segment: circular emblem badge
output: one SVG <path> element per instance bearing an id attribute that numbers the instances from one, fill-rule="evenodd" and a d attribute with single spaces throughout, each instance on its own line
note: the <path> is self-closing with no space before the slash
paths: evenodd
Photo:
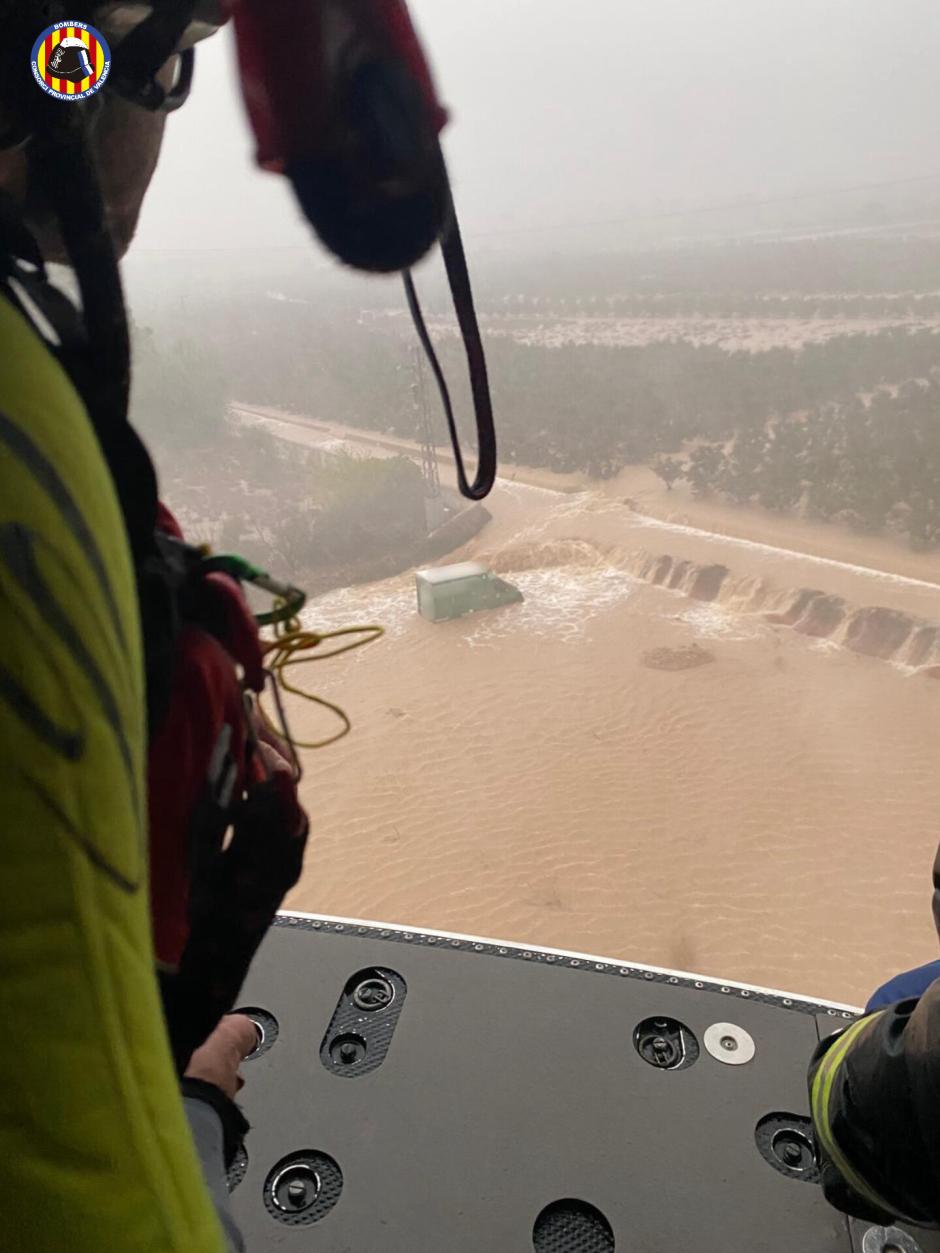
<path id="1" fill-rule="evenodd" d="M 110 70 L 111 56 L 108 44 L 98 30 L 82 22 L 59 22 L 43 31 L 33 46 L 31 63 L 33 75 L 39 86 L 49 95 L 65 101 L 82 100 L 94 94 L 104 83 Z"/>

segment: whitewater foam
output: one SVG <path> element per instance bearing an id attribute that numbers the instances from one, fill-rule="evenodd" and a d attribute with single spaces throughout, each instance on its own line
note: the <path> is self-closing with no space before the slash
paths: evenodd
<path id="1" fill-rule="evenodd" d="M 940 624 L 896 609 L 879 606 L 855 606 L 839 595 L 808 587 L 782 587 L 760 576 L 734 574 L 727 566 L 716 563 L 703 564 L 667 553 L 655 554 L 640 549 L 631 555 L 628 562 L 635 576 L 653 585 L 682 594 L 702 604 L 689 610 L 688 621 L 703 631 L 745 632 L 736 638 L 748 638 L 747 622 L 786 628 L 815 640 L 825 639 L 852 652 L 914 668 L 940 664 Z M 726 615 L 734 613 L 737 626 L 728 623 Z"/>
<path id="2" fill-rule="evenodd" d="M 669 614 L 670 618 L 681 622 L 691 627 L 697 636 L 702 638 L 741 641 L 754 638 L 761 633 L 761 627 L 757 623 L 747 621 L 738 615 L 712 604 L 696 604 L 678 614 Z"/>

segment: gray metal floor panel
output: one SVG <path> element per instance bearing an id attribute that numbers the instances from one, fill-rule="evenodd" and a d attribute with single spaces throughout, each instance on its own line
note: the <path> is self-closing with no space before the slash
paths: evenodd
<path id="1" fill-rule="evenodd" d="M 537 950 L 285 914 L 266 939 L 244 990 L 242 1004 L 263 1008 L 277 1020 L 277 1039 L 262 1055 L 245 1063 L 242 1105 L 252 1125 L 246 1169 L 232 1196 L 251 1253 L 272 1249 L 312 1253 L 528 1253 L 534 1248 L 587 1253 L 613 1248 L 623 1253 L 846 1253 L 861 1249 L 865 1224 L 854 1230 L 826 1204 L 818 1185 L 775 1169 L 759 1152 L 754 1131 L 768 1113 L 807 1115 L 806 1067 L 820 1032 L 845 1024 L 842 1009 L 739 987 Z M 346 1047 L 347 1067 L 325 1038 L 346 988 L 346 1002 L 334 1031 L 360 1038 L 348 994 L 352 975 L 374 969 L 397 975 L 395 1004 L 359 1015 L 364 1045 L 388 1048 L 377 1067 L 368 1070 L 362 1044 Z M 660 1069 L 644 1061 L 634 1044 L 634 1029 L 646 1018 L 683 1022 L 700 1046 L 696 1062 L 681 1069 Z M 279 1162 L 305 1151 L 319 1156 L 322 1196 L 300 1214 L 279 1208 L 264 1191 Z M 715 1023 L 732 1023 L 753 1037 L 755 1057 L 744 1065 L 721 1064 L 703 1045 L 705 1031 Z M 917 1247 L 925 1253 L 940 1249 L 935 1237 L 917 1233 Z M 376 1029 L 388 1014 L 398 1014 L 391 1031 Z M 880 1238 L 869 1253 L 889 1247 Z"/>

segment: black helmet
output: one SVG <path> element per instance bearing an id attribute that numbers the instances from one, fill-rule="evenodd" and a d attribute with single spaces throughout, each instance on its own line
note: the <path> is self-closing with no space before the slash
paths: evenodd
<path id="1" fill-rule="evenodd" d="M 91 76 L 94 72 L 88 49 L 81 39 L 74 37 L 65 37 L 54 48 L 47 62 L 47 70 L 50 75 L 76 82 Z"/>

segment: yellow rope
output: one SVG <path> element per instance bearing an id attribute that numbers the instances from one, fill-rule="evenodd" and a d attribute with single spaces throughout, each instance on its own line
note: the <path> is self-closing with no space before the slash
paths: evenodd
<path id="1" fill-rule="evenodd" d="M 267 668 L 284 690 L 331 711 L 343 725 L 335 734 L 317 741 L 303 741 L 294 739 L 287 728 L 276 726 L 261 703 L 259 707 L 263 721 L 274 734 L 287 735 L 294 748 L 317 749 L 333 744 L 348 734 L 351 728 L 350 719 L 343 709 L 322 697 L 317 696 L 292 682 L 286 676 L 287 668 L 309 662 L 325 660 L 364 646 L 381 637 L 385 629 L 377 625 L 351 626 L 324 632 L 305 630 L 297 617 L 274 625 L 275 639 L 263 641 L 266 657 Z M 324 652 L 313 652 L 326 641 L 339 639 L 348 636 L 359 637 Z"/>

